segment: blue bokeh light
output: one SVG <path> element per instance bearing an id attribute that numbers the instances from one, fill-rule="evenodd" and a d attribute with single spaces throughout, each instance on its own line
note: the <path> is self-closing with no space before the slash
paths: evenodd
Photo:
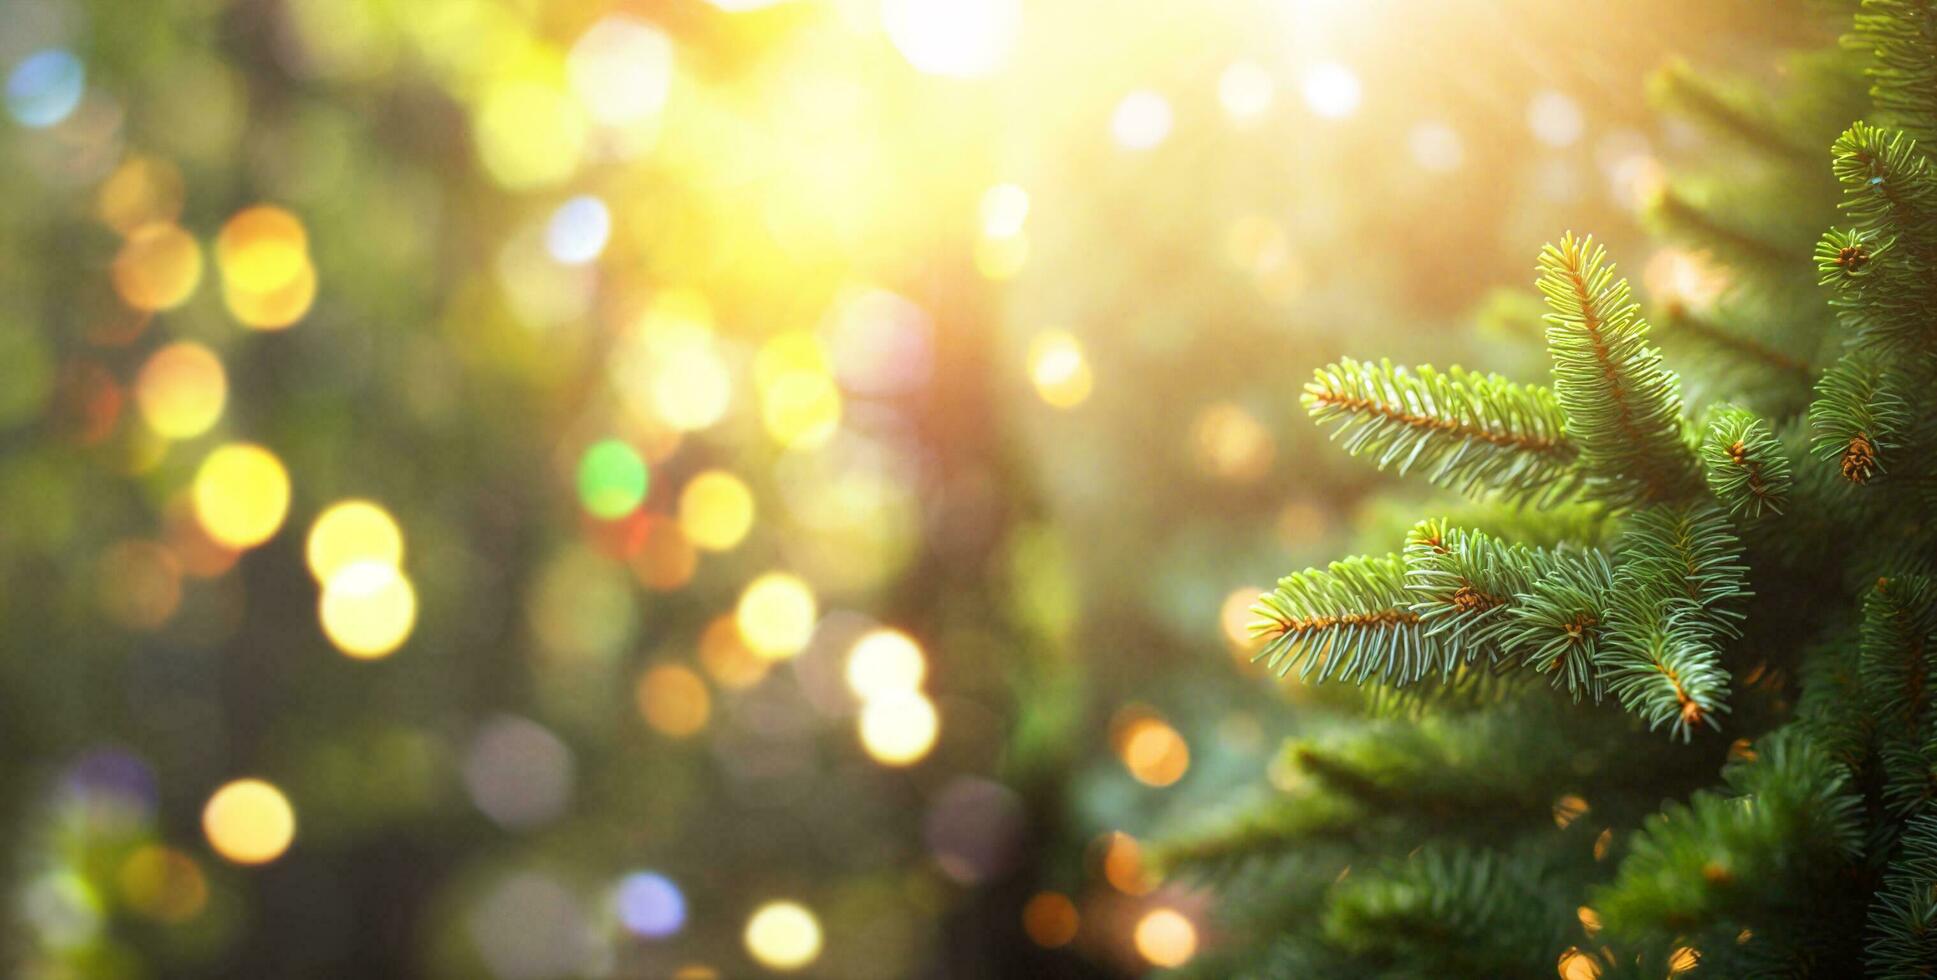
<path id="1" fill-rule="evenodd" d="M 58 124 L 72 114 L 82 98 L 85 85 L 85 68 L 77 57 L 64 49 L 52 48 L 35 52 L 19 62 L 8 76 L 5 87 L 5 100 L 10 114 L 24 126 L 43 128 Z"/>
<path id="2" fill-rule="evenodd" d="M 622 879 L 617 889 L 617 904 L 620 919 L 628 931 L 643 938 L 658 939 L 669 937 L 680 931 L 686 919 L 685 900 L 680 890 L 670 879 L 660 874 L 648 871 L 629 874 Z"/>
<path id="3" fill-rule="evenodd" d="M 574 265 L 587 263 L 598 257 L 606 246 L 611 230 L 611 216 L 605 203 L 595 196 L 581 195 L 568 200 L 555 211 L 547 227 L 546 248 L 558 262 Z"/>

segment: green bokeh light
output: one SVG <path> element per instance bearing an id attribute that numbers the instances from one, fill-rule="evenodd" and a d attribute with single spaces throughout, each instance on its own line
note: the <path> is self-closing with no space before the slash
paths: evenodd
<path id="1" fill-rule="evenodd" d="M 589 514 L 604 520 L 615 520 L 628 514 L 642 502 L 646 495 L 649 483 L 649 471 L 646 463 L 636 450 L 622 440 L 607 439 L 590 446 L 581 458 L 578 469 L 578 490 L 581 503 Z"/>

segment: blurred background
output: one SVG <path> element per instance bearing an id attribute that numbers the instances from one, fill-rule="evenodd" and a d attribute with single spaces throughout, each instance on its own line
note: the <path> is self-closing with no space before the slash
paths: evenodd
<path id="1" fill-rule="evenodd" d="M 1600 234 L 1653 302 L 1702 302 L 1723 288 L 1701 254 L 1648 245 L 1642 215 L 1681 192 L 1674 168 L 1707 148 L 1648 107 L 1648 77 L 1676 58 L 1772 75 L 1781 50 L 1831 35 L 1733 2 L 1565 5 L 1519 0 L 0 0 L 0 793 L 7 972 L 24 977 L 1126 977 L 1186 964 L 1219 942 L 1205 896 L 1147 870 L 1142 845 L 1182 821 L 1279 780 L 1271 749 L 1321 704 L 1249 667 L 1245 609 L 1263 586 L 1398 518 L 1362 502 L 1378 472 L 1327 448 L 1296 402 L 1311 369 L 1344 354 L 1542 375 L 1530 265 L 1541 243 L 1569 228 Z"/>

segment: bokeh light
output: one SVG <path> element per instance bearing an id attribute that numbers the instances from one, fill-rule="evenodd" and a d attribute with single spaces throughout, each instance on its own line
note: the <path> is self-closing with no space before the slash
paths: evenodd
<path id="1" fill-rule="evenodd" d="M 261 779 L 245 778 L 225 784 L 212 795 L 205 805 L 202 816 L 203 829 L 212 848 L 225 859 L 238 864 L 251 865 L 263 864 L 279 858 L 291 846 L 296 830 L 295 813 L 288 800 L 277 787 Z"/>
<path id="2" fill-rule="evenodd" d="M 1459 169 L 1464 159 L 1464 147 L 1459 135 L 1451 126 L 1440 122 L 1422 122 L 1412 128 L 1407 137 L 1408 151 L 1420 168 L 1433 173 L 1446 173 Z"/>
<path id="3" fill-rule="evenodd" d="M 1061 893 L 1048 891 L 1035 894 L 1023 907 L 1022 920 L 1025 931 L 1033 942 L 1045 948 L 1058 948 L 1066 945 L 1075 939 L 1080 925 L 1078 910 L 1068 896 Z"/>
<path id="4" fill-rule="evenodd" d="M 227 399 L 228 386 L 226 373 L 219 358 L 205 345 L 192 341 L 178 341 L 157 349 L 142 366 L 134 387 L 135 400 L 145 422 L 157 434 L 172 439 L 189 439 L 208 431 L 220 418 Z"/>
<path id="5" fill-rule="evenodd" d="M 1173 784 L 1188 771 L 1190 757 L 1188 745 L 1174 728 L 1160 719 L 1145 717 L 1132 721 L 1118 737 L 1120 757 L 1132 776 L 1146 785 L 1160 787 Z"/>
<path id="6" fill-rule="evenodd" d="M 104 551 L 98 566 L 99 595 L 102 608 L 111 620 L 129 629 L 143 631 L 159 629 L 173 617 L 181 604 L 183 568 L 175 553 L 165 546 L 151 541 L 125 540 L 116 543 Z"/>
<path id="7" fill-rule="evenodd" d="M 715 469 L 702 472 L 694 476 L 682 490 L 678 503 L 679 528 L 694 547 L 710 551 L 727 551 L 737 546 L 751 530 L 755 519 L 755 502 L 751 491 L 740 478 L 729 472 Z"/>
<path id="8" fill-rule="evenodd" d="M 845 677 L 849 689 L 864 701 L 879 697 L 918 691 L 926 671 L 926 663 L 920 646 L 904 632 L 892 629 L 877 629 L 866 633 L 854 643 L 848 655 Z"/>
<path id="9" fill-rule="evenodd" d="M 281 330 L 294 324 L 307 313 L 316 295 L 317 275 L 308 250 L 308 234 L 301 220 L 286 208 L 262 203 L 240 210 L 225 223 L 216 241 L 216 257 L 222 280 L 224 301 L 231 313 L 242 325 L 259 330 Z"/>
<path id="10" fill-rule="evenodd" d="M 734 615 L 723 615 L 713 619 L 702 632 L 700 640 L 700 662 L 708 676 L 724 689 L 741 690 L 757 684 L 771 669 L 774 662 L 753 652 L 743 640 Z"/>
<path id="11" fill-rule="evenodd" d="M 322 512 L 312 524 L 306 541 L 305 556 L 308 569 L 318 584 L 328 583 L 340 570 L 353 563 L 368 561 L 400 567 L 403 557 L 404 543 L 401 529 L 393 516 L 378 503 L 362 499 L 348 499 L 333 504 Z"/>
<path id="12" fill-rule="evenodd" d="M 201 914 L 208 902 L 209 892 L 207 878 L 198 862 L 188 855 L 171 847 L 151 844 L 136 849 L 123 861 L 117 877 L 123 899 L 137 914 L 154 921 L 174 925 L 191 921 Z"/>
<path id="13" fill-rule="evenodd" d="M 558 185 L 572 176 L 579 168 L 588 139 L 587 109 L 556 84 L 534 78 L 513 76 L 496 80 L 484 91 L 474 122 L 477 150 L 488 173 L 507 189 L 527 190 Z"/>
<path id="14" fill-rule="evenodd" d="M 1047 331 L 1036 336 L 1028 347 L 1027 364 L 1030 379 L 1043 401 L 1056 408 L 1069 409 L 1081 404 L 1089 397 L 1093 384 L 1093 375 L 1082 346 L 1072 335 L 1062 331 Z"/>
<path id="15" fill-rule="evenodd" d="M 830 375 L 820 370 L 786 370 L 762 385 L 760 390 L 763 421 L 769 434 L 781 446 L 795 450 L 813 449 L 825 444 L 835 433 L 842 416 L 842 399 L 838 388 Z"/>
<path id="16" fill-rule="evenodd" d="M 1158 885 L 1145 867 L 1141 845 L 1137 839 L 1126 833 L 1114 832 L 1103 836 L 1101 864 L 1105 881 L 1113 888 L 1127 895 L 1140 896 L 1150 893 Z"/>
<path id="17" fill-rule="evenodd" d="M 648 466 L 637 450 L 623 440 L 609 439 L 592 444 L 581 456 L 577 471 L 577 483 L 580 502 L 588 513 L 603 520 L 617 520 L 634 510 L 646 496 L 649 482 Z"/>
<path id="18" fill-rule="evenodd" d="M 34 128 L 51 127 L 67 119 L 80 103 L 85 89 L 86 72 L 82 62 L 71 52 L 57 48 L 38 51 L 21 60 L 8 75 L 5 88 L 6 104 L 11 115 L 22 125 Z"/>
<path id="19" fill-rule="evenodd" d="M 1243 122 L 1254 120 L 1264 115 L 1271 107 L 1275 99 L 1275 82 L 1268 69 L 1252 61 L 1239 61 L 1231 65 L 1220 75 L 1218 89 L 1219 101 L 1226 112 L 1232 119 Z"/>
<path id="20" fill-rule="evenodd" d="M 892 44 L 916 69 L 927 74 L 963 78 L 984 76 L 998 68 L 1009 55 L 1021 26 L 1022 0 L 884 0 L 881 13 L 882 23 Z"/>
<path id="21" fill-rule="evenodd" d="M 704 298 L 691 290 L 671 289 L 660 292 L 635 326 L 619 342 L 611 362 L 610 377 L 630 408 L 641 417 L 653 419 L 679 432 L 699 431 L 720 422 L 731 406 L 733 379 L 718 347 L 711 324 L 711 309 Z"/>
<path id="22" fill-rule="evenodd" d="M 1304 73 L 1301 88 L 1306 103 L 1314 113 L 1324 118 L 1341 119 L 1352 116 L 1358 109 L 1362 100 L 1362 87 L 1358 76 L 1346 66 L 1333 62 L 1323 62 L 1313 66 Z"/>
<path id="23" fill-rule="evenodd" d="M 1557 962 L 1557 973 L 1564 980 L 1598 980 L 1603 971 L 1599 961 L 1575 947 L 1571 947 L 1560 956 Z"/>
<path id="24" fill-rule="evenodd" d="M 917 691 L 900 691 L 881 694 L 868 700 L 863 706 L 859 721 L 859 734 L 863 747 L 875 761 L 887 766 L 907 766 L 919 761 L 931 752 L 939 733 L 940 720 L 934 704 Z"/>
<path id="25" fill-rule="evenodd" d="M 1537 140 L 1551 147 L 1562 148 L 1578 142 L 1585 132 L 1585 119 L 1579 104 L 1565 93 L 1553 90 L 1547 90 L 1536 94 L 1529 102 L 1527 112 L 1527 125 Z"/>
<path id="26" fill-rule="evenodd" d="M 408 638 L 416 622 L 417 604 L 414 587 L 394 564 L 379 560 L 358 560 L 338 568 L 327 578 L 319 600 L 319 619 L 326 635 L 341 652 L 355 659 L 380 659 L 396 651 Z"/>
<path id="27" fill-rule="evenodd" d="M 463 781 L 474 805 L 497 824 L 510 829 L 531 829 L 557 820 L 570 805 L 576 780 L 576 762 L 570 749 L 546 727 L 524 718 L 504 715 L 489 720 L 476 732 L 462 766 Z"/>
<path id="28" fill-rule="evenodd" d="M 180 216 L 185 200 L 184 179 L 179 169 L 171 163 L 154 157 L 130 154 L 102 183 L 96 194 L 95 213 L 104 224 L 125 236 L 143 225 L 175 222 Z"/>
<path id="29" fill-rule="evenodd" d="M 194 511 L 203 528 L 216 542 L 234 549 L 252 548 L 271 538 L 282 525 L 290 503 L 290 479 L 280 460 L 272 452 L 256 444 L 232 443 L 217 448 L 206 457 L 197 472 L 193 486 Z"/>
<path id="30" fill-rule="evenodd" d="M 603 251 L 610 237 L 612 226 L 611 214 L 605 203 L 595 196 L 583 195 L 567 200 L 554 211 L 546 227 L 546 248 L 555 260 L 568 265 L 581 265 L 595 260 Z"/>
<path id="31" fill-rule="evenodd" d="M 1111 117 L 1110 128 L 1113 139 L 1122 148 L 1130 150 L 1149 150 L 1161 144 L 1170 134 L 1173 124 L 1173 112 L 1169 101 L 1159 93 L 1145 88 L 1127 93 L 1118 103 Z"/>
<path id="32" fill-rule="evenodd" d="M 643 871 L 626 875 L 617 886 L 615 900 L 621 922 L 632 935 L 648 939 L 663 939 L 677 934 L 686 922 L 686 904 L 684 896 L 672 879 L 655 872 Z"/>
<path id="33" fill-rule="evenodd" d="M 991 186 L 981 197 L 979 206 L 982 234 L 990 238 L 1010 238 L 1021 232 L 1029 213 L 1030 199 L 1026 191 L 1015 184 L 1006 182 Z"/>
<path id="34" fill-rule="evenodd" d="M 234 288 L 245 292 L 262 293 L 280 288 L 298 277 L 308 260 L 307 232 L 299 219 L 286 209 L 272 205 L 257 205 L 243 209 L 230 217 L 217 237 L 216 254 L 218 265 L 224 280 Z"/>
<path id="35" fill-rule="evenodd" d="M 1134 942 L 1138 952 L 1145 960 L 1160 968 L 1175 968 L 1189 961 L 1196 951 L 1197 945 L 1196 928 L 1190 920 L 1175 909 L 1160 907 L 1147 912 L 1138 920 L 1134 933 Z"/>
<path id="36" fill-rule="evenodd" d="M 1275 455 L 1275 443 L 1270 430 L 1254 414 L 1231 402 L 1216 402 L 1199 412 L 1191 428 L 1194 455 L 1200 468 L 1214 477 L 1235 482 L 1250 482 L 1264 477 L 1269 471 Z"/>
<path id="37" fill-rule="evenodd" d="M 655 730 L 670 737 L 681 738 L 692 736 L 705 728 L 711 712 L 709 691 L 703 679 L 691 668 L 677 664 L 657 664 L 641 673 L 636 690 L 636 698 L 641 717 Z"/>
<path id="38" fill-rule="evenodd" d="M 190 298 L 201 280 L 204 264 L 200 246 L 188 232 L 171 223 L 157 222 L 142 226 L 129 234 L 111 265 L 111 277 L 117 294 L 132 308 L 144 311 L 161 311 L 178 307 Z"/>
<path id="39" fill-rule="evenodd" d="M 811 911 L 799 903 L 790 901 L 775 901 L 760 907 L 748 921 L 743 938 L 748 952 L 756 961 L 773 970 L 790 971 L 801 969 L 812 963 L 820 954 L 823 941 L 820 923 Z"/>
<path id="40" fill-rule="evenodd" d="M 573 45 L 567 58 L 567 72 L 572 88 L 594 122 L 608 126 L 629 127 L 655 117 L 665 105 L 674 76 L 674 46 L 666 34 L 647 21 L 624 14 L 613 14 L 594 23 Z"/>
<path id="41" fill-rule="evenodd" d="M 775 572 L 765 574 L 749 583 L 738 602 L 735 618 L 741 637 L 752 652 L 766 659 L 777 660 L 792 657 L 805 647 L 811 638 L 818 618 L 818 605 L 814 593 L 800 578 L 786 573 Z"/>

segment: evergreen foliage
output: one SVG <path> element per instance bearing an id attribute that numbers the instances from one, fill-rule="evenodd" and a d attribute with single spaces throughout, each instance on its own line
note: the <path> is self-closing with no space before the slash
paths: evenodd
<path id="1" fill-rule="evenodd" d="M 1369 683 L 1364 716 L 1292 742 L 1282 760 L 1295 786 L 1173 843 L 1163 857 L 1177 871 L 1249 868 L 1250 884 L 1213 877 L 1226 906 L 1249 906 L 1215 969 L 1250 976 L 1736 976 L 1911 976 L 1937 975 L 1937 709 L 1930 694 L 1937 661 L 1937 531 L 1929 521 L 1937 427 L 1937 166 L 1918 141 L 1937 135 L 1937 8 L 1923 3 L 1865 0 L 1844 50 L 1795 59 L 1800 93 L 1781 104 L 1678 67 L 1656 84 L 1662 100 L 1728 140 L 1763 168 L 1751 194 L 1666 193 L 1653 211 L 1661 226 L 1719 255 L 1733 288 L 1702 308 L 1668 297 L 1661 321 L 1734 359 L 1687 390 L 1603 248 L 1570 232 L 1539 255 L 1537 286 L 1545 301 L 1551 384 L 1344 359 L 1317 372 L 1304 404 L 1347 450 L 1469 495 L 1456 516 L 1417 522 L 1390 554 L 1354 558 L 1288 576 L 1256 605 L 1261 660 L 1304 677 Z M 1830 143 L 1829 118 L 1861 94 L 1868 77 L 1875 116 L 1842 129 L 1827 162 L 1802 148 Z M 1253 902 L 1251 887 L 1270 887 L 1278 901 Z"/>

